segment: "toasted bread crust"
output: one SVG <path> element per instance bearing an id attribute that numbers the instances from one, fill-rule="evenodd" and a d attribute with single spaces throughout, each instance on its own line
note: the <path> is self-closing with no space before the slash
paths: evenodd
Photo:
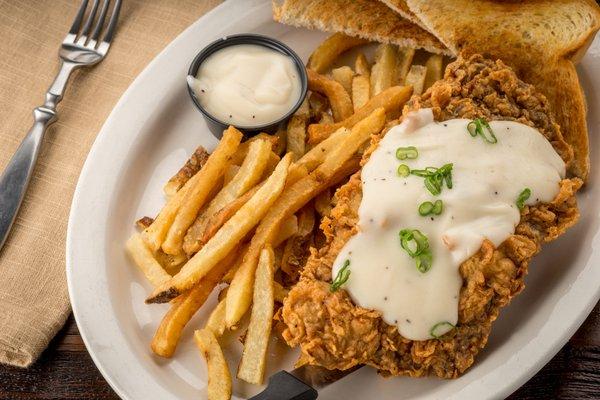
<path id="1" fill-rule="evenodd" d="M 385 5 L 376 0 L 273 0 L 273 14 L 275 21 L 295 26 L 321 30 L 329 32 L 339 32 L 373 41 L 395 44 L 401 46 L 424 49 L 433 53 L 451 55 L 452 53 L 431 34 L 413 23 L 403 18 Z"/>

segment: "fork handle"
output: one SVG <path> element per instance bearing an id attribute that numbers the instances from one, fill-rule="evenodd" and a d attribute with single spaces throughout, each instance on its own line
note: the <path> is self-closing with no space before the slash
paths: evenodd
<path id="1" fill-rule="evenodd" d="M 35 108 L 33 112 L 34 124 L 23 140 L 8 164 L 0 179 L 0 250 L 6 241 L 23 199 L 35 166 L 46 130 L 56 119 L 56 106 L 61 100 L 70 75 L 76 65 L 63 61 L 55 80 L 46 94 L 46 100 L 44 105 Z"/>

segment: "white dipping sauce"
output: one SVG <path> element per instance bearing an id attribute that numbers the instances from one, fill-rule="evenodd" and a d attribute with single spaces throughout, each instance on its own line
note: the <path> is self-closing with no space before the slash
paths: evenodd
<path id="1" fill-rule="evenodd" d="M 532 205 L 553 200 L 558 193 L 560 180 L 565 176 L 565 163 L 538 130 L 516 122 L 494 120 L 490 125 L 497 138 L 497 144 L 486 143 L 481 136 L 472 137 L 466 129 L 470 120 L 457 119 L 434 123 L 431 109 L 422 109 L 405 117 L 404 121 L 387 133 L 362 170 L 362 200 L 359 210 L 359 232 L 350 239 L 339 254 L 333 266 L 333 278 L 348 259 L 350 274 L 347 284 L 343 285 L 358 306 L 380 311 L 386 323 L 397 326 L 402 337 L 414 340 L 432 339 L 431 329 L 437 325 L 435 333 L 437 337 L 451 330 L 458 320 L 458 299 L 462 281 L 459 271 L 460 264 L 476 253 L 486 237 L 497 247 L 512 234 L 520 219 L 520 212 L 515 202 L 525 188 L 531 189 L 531 195 L 525 204 Z M 396 173 L 400 164 L 407 164 L 411 170 L 440 166 L 453 162 L 451 190 L 444 185 L 440 195 L 434 196 L 424 187 L 424 178 L 412 175 L 403 178 Z M 427 273 L 417 270 L 416 263 L 401 246 L 399 231 L 406 229 L 417 229 L 427 237 L 433 261 Z M 443 200 L 443 210 L 440 215 L 421 216 L 418 211 L 421 202 Z M 415 146 L 419 157 L 400 161 L 396 157 L 397 148 Z"/>
<path id="2" fill-rule="evenodd" d="M 278 120 L 290 111 L 297 102 L 301 93 L 301 83 L 296 66 L 292 58 L 273 49 L 258 45 L 241 44 L 224 48 L 213 53 L 202 62 L 195 77 L 188 75 L 188 84 L 194 91 L 197 98 L 206 111 L 222 122 L 244 127 L 264 125 Z"/>

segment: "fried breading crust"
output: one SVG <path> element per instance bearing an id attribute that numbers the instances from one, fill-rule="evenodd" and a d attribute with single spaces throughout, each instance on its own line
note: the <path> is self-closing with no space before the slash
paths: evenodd
<path id="1" fill-rule="evenodd" d="M 309 363 L 332 369 L 347 369 L 359 364 L 371 365 L 385 375 L 407 375 L 412 376 L 435 375 L 444 378 L 456 378 L 473 364 L 475 356 L 486 344 L 492 325 L 502 307 L 522 290 L 530 259 L 541 250 L 541 244 L 557 238 L 576 222 L 579 216 L 575 195 L 582 183 L 578 178 L 561 180 L 559 193 L 552 202 L 524 208 L 514 234 L 496 249 L 491 242 L 485 241 L 478 253 L 459 266 L 463 281 L 459 302 L 459 319 L 457 327 L 441 338 L 423 341 L 408 340 L 400 336 L 396 327 L 384 323 L 378 312 L 355 306 L 346 291 L 330 292 L 331 267 L 337 255 L 349 238 L 357 232 L 358 210 L 362 196 L 359 171 L 337 192 L 334 207 L 329 217 L 323 220 L 321 227 L 327 239 L 326 244 L 318 250 L 312 249 L 300 281 L 291 291 L 284 303 L 282 317 L 287 327 L 282 334 L 290 346 L 301 346 L 302 353 L 299 364 Z M 494 62 L 475 56 L 467 60 L 459 59 L 447 68 L 444 80 L 438 82 L 421 97 L 413 97 L 405 107 L 404 113 L 421 108 L 433 108 L 436 120 L 483 117 L 492 120 L 514 120 L 537 128 L 551 143 L 567 163 L 572 159 L 572 151 L 562 138 L 560 131 L 550 115 L 546 99 L 531 86 L 522 82 L 500 61 Z M 372 152 L 378 141 L 376 137 L 365 158 Z"/>

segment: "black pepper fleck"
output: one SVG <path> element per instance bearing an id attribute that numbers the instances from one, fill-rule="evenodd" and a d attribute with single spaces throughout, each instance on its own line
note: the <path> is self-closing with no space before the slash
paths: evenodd
<path id="1" fill-rule="evenodd" d="M 407 324 L 408 323 L 411 323 L 411 320 L 410 319 L 406 319 Z"/>
<path id="2" fill-rule="evenodd" d="M 386 295 L 384 298 L 384 301 L 387 301 L 388 299 Z"/>
<path id="3" fill-rule="evenodd" d="M 494 194 L 497 195 L 498 195 L 498 191 L 495 191 Z"/>
<path id="4" fill-rule="evenodd" d="M 434 217 L 430 217 L 431 221 L 434 221 Z"/>
<path id="5" fill-rule="evenodd" d="M 445 123 L 442 125 L 445 127 L 447 127 L 447 124 Z"/>

